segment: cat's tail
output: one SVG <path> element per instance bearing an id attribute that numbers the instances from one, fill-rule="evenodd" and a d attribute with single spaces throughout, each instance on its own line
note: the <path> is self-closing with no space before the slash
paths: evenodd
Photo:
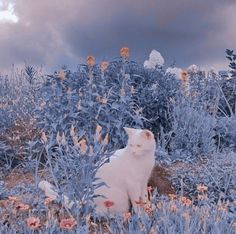
<path id="1" fill-rule="evenodd" d="M 39 188 L 44 191 L 45 195 L 50 198 L 54 200 L 57 200 L 59 197 L 59 195 L 55 187 L 47 181 L 43 180 L 44 181 L 40 181 L 38 185 Z M 70 201 L 69 202 L 69 198 L 65 195 L 62 195 L 62 199 L 63 205 L 67 208 L 71 209 L 72 207 L 75 203 L 76 202 Z"/>

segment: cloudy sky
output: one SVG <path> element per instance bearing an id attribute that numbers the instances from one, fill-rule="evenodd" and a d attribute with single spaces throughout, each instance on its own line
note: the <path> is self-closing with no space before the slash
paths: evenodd
<path id="1" fill-rule="evenodd" d="M 26 63 L 34 65 L 42 65 L 48 69 L 56 69 L 66 64 L 73 69 L 79 63 L 83 63 L 88 54 L 93 54 L 98 62 L 104 59 L 112 59 L 119 55 L 119 48 L 127 45 L 131 51 L 131 59 L 143 63 L 153 48 L 157 50 L 164 56 L 167 66 L 175 61 L 177 66 L 184 68 L 194 63 L 203 67 L 214 67 L 218 69 L 227 69 L 227 61 L 225 57 L 225 49 L 230 48 L 236 50 L 236 0 L 66 0 L 0 0 L 0 71 L 9 68 L 13 62 L 16 66 Z"/>

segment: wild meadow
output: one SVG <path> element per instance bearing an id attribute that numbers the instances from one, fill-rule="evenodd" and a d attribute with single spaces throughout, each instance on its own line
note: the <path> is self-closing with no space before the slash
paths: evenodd
<path id="1" fill-rule="evenodd" d="M 65 66 L 52 74 L 46 74 L 39 68 L 27 64 L 24 69 L 12 68 L 10 74 L 0 76 L 0 229 L 0 233 L 179 233 L 236 233 L 236 56 L 232 50 L 226 50 L 226 58 L 229 62 L 228 72 L 220 73 L 213 71 L 206 72 L 194 65 L 186 69 L 179 69 L 174 66 L 165 67 L 163 59 L 157 51 L 152 52 L 149 59 L 143 65 L 131 60 L 129 48 L 124 47 L 120 51 L 120 56 L 111 61 L 96 62 L 94 56 L 88 56 L 85 64 L 79 64 L 74 72 Z M 109 215 L 109 209 L 112 203 L 106 204 L 108 215 L 100 217 L 94 212 L 93 197 L 94 188 L 104 184 L 98 184 L 95 175 L 98 169 L 116 149 L 126 146 L 127 138 L 123 127 L 144 128 L 151 130 L 154 134 L 157 142 L 156 156 L 156 164 L 169 171 L 168 179 L 175 193 L 162 195 L 154 185 L 147 187 L 151 202 L 140 205 L 140 214 L 131 212 L 123 214 Z M 38 188 L 38 184 L 43 178 L 55 185 L 60 195 L 57 200 L 50 199 Z M 62 194 L 66 194 L 71 201 L 77 201 L 69 210 L 65 205 Z"/>

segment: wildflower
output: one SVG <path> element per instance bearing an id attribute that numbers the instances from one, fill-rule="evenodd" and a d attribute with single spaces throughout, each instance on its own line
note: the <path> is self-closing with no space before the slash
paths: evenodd
<path id="1" fill-rule="evenodd" d="M 73 137 L 75 136 L 75 128 L 72 123 L 70 130 L 70 136 Z"/>
<path id="2" fill-rule="evenodd" d="M 19 197 L 13 196 L 8 196 L 8 198 L 10 201 L 17 202 L 20 200 Z"/>
<path id="3" fill-rule="evenodd" d="M 47 137 L 44 131 L 43 133 L 42 131 L 41 140 L 46 144 L 48 140 L 47 141 Z"/>
<path id="4" fill-rule="evenodd" d="M 197 190 L 202 193 L 206 192 L 208 189 L 208 187 L 204 185 L 199 184 L 198 186 L 197 184 Z"/>
<path id="5" fill-rule="evenodd" d="M 144 63 L 144 68 L 150 69 L 154 69 L 157 67 L 155 66 L 159 66 L 162 67 L 164 64 L 164 59 L 161 54 L 161 53 L 155 50 L 152 50 L 149 56 L 149 60 L 146 60 Z"/>
<path id="6" fill-rule="evenodd" d="M 99 141 L 101 140 L 101 135 L 102 127 L 98 124 L 96 125 L 95 136 L 96 140 Z"/>
<path id="7" fill-rule="evenodd" d="M 87 65 L 90 67 L 94 66 L 95 62 L 95 57 L 91 55 L 87 56 Z"/>
<path id="8" fill-rule="evenodd" d="M 107 61 L 103 61 L 100 66 L 101 71 L 104 73 L 107 69 L 109 65 L 109 62 Z"/>
<path id="9" fill-rule="evenodd" d="M 144 206 L 144 210 L 148 215 L 152 215 L 152 209 L 149 205 L 145 205 L 147 206 Z"/>
<path id="10" fill-rule="evenodd" d="M 76 144 L 80 151 L 83 155 L 86 154 L 88 148 L 87 144 L 86 139 L 82 139 Z"/>
<path id="11" fill-rule="evenodd" d="M 109 208 L 113 206 L 114 206 L 114 202 L 113 202 L 109 200 L 108 200 L 104 202 L 104 206 L 107 208 Z"/>
<path id="12" fill-rule="evenodd" d="M 109 142 L 109 137 L 108 132 L 102 142 L 103 145 L 107 145 Z"/>
<path id="13" fill-rule="evenodd" d="M 123 214 L 123 218 L 125 222 L 129 220 L 131 217 L 131 213 L 129 212 L 127 212 Z"/>
<path id="14" fill-rule="evenodd" d="M 72 230 L 77 224 L 77 223 L 74 218 L 69 218 L 67 219 L 63 219 L 61 220 L 59 225 L 61 229 Z"/>
<path id="15" fill-rule="evenodd" d="M 27 226 L 31 229 L 33 229 L 34 230 L 39 228 L 40 226 L 40 219 L 38 218 L 32 217 L 30 217 L 26 219 Z"/>
<path id="16" fill-rule="evenodd" d="M 16 210 L 25 211 L 29 210 L 30 206 L 26 204 L 20 203 L 15 207 Z"/>
<path id="17" fill-rule="evenodd" d="M 208 198 L 207 194 L 201 195 L 202 194 L 198 194 L 197 198 L 198 196 L 198 200 L 207 200 Z"/>
<path id="18" fill-rule="evenodd" d="M 55 200 L 51 197 L 47 197 L 46 199 L 45 197 L 44 204 L 46 206 L 50 204 L 50 203 L 54 201 Z"/>
<path id="19" fill-rule="evenodd" d="M 57 77 L 61 80 L 65 80 L 66 77 L 65 74 L 64 70 L 61 70 L 58 74 L 57 72 Z"/>
<path id="20" fill-rule="evenodd" d="M 62 137 L 61 137 L 59 132 L 57 132 L 56 140 L 58 144 L 61 144 Z"/>
<path id="21" fill-rule="evenodd" d="M 120 56 L 125 59 L 127 59 L 129 56 L 129 48 L 127 47 L 122 47 L 120 50 Z"/>
<path id="22" fill-rule="evenodd" d="M 101 103 L 104 105 L 106 105 L 108 101 L 108 99 L 104 97 L 104 98 L 101 99 Z"/>
<path id="23" fill-rule="evenodd" d="M 176 199 L 178 197 L 174 194 L 168 194 L 169 198 L 172 200 Z"/>
<path id="24" fill-rule="evenodd" d="M 106 105 L 108 101 L 109 100 L 105 97 L 101 97 L 99 94 L 96 98 L 96 101 L 102 104 Z"/>
<path id="25" fill-rule="evenodd" d="M 64 147 L 67 143 L 66 138 L 64 133 L 63 131 L 61 138 L 61 143 Z"/>
<path id="26" fill-rule="evenodd" d="M 186 206 L 190 206 L 192 203 L 193 202 L 189 199 L 185 197 L 181 197 L 180 200 L 181 203 Z"/>
<path id="27" fill-rule="evenodd" d="M 120 92 L 120 96 L 123 97 L 125 96 L 125 92 L 124 88 L 121 88 Z"/>
<path id="28" fill-rule="evenodd" d="M 176 204 L 171 204 L 170 209 L 171 212 L 176 212 L 177 211 L 177 207 Z"/>
<path id="29" fill-rule="evenodd" d="M 187 69 L 186 71 L 185 69 L 181 71 L 181 77 L 182 83 L 186 83 L 188 79 L 188 74 Z"/>
<path id="30" fill-rule="evenodd" d="M 218 210 L 223 212 L 227 212 L 228 211 L 228 207 L 227 204 L 219 204 L 218 206 Z"/>

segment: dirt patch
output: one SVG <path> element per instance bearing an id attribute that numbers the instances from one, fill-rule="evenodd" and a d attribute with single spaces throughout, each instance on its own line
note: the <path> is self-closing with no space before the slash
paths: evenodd
<path id="1" fill-rule="evenodd" d="M 149 180 L 148 185 L 155 189 L 156 188 L 159 194 L 163 195 L 174 194 L 175 194 L 175 190 L 172 187 L 170 179 L 170 171 L 168 168 L 161 165 L 156 165 L 153 169 Z"/>

